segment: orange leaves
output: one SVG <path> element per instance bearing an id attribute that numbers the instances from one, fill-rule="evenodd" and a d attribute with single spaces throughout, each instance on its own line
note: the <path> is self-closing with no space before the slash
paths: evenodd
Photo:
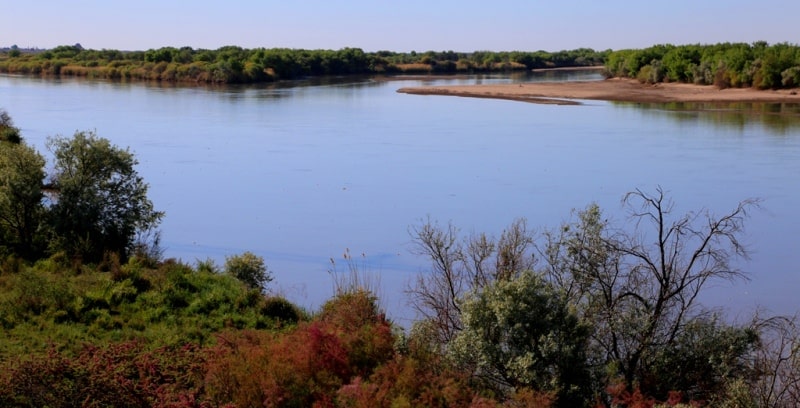
<path id="1" fill-rule="evenodd" d="M 269 405 L 323 406 L 332 405 L 338 390 L 360 376 L 368 376 L 377 367 L 392 357 L 393 339 L 388 321 L 378 312 L 373 297 L 364 291 L 339 295 L 327 303 L 318 319 L 309 323 L 303 323 L 290 332 L 280 335 L 267 335 L 252 331 L 232 332 L 221 335 L 209 361 L 206 379 L 207 389 L 216 403 L 232 402 L 239 407 Z"/>
<path id="2" fill-rule="evenodd" d="M 639 387 L 634 387 L 632 391 L 621 382 L 617 382 L 608 386 L 605 390 L 612 399 L 612 406 L 631 408 L 642 408 L 665 407 L 683 406 L 685 398 L 683 393 L 678 391 L 670 391 L 665 402 L 659 402 L 654 398 L 642 393 Z M 705 405 L 700 401 L 689 401 L 688 406 L 697 407 Z"/>

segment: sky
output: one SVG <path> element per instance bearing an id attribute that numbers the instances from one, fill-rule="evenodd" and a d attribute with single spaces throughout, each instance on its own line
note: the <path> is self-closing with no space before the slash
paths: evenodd
<path id="1" fill-rule="evenodd" d="M 679 0 L 661 1 L 607 0 L 406 0 L 402 1 L 368 0 L 323 1 L 319 0 L 190 0 L 143 0 L 118 2 L 106 0 L 40 0 L 34 1 L 0 0 L 0 47 L 47 48 L 78 43 L 89 49 L 145 50 L 165 46 L 215 49 L 229 44 L 249 48 L 272 48 L 335 49 L 355 47 L 368 51 L 386 50 L 399 52 L 420 51 L 555 51 L 579 48 L 608 49 L 642 48 L 657 44 L 683 44 L 756 41 L 800 43 L 800 0 Z"/>

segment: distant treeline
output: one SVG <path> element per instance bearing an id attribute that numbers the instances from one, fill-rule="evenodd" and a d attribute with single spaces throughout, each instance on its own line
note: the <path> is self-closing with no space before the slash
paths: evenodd
<path id="1" fill-rule="evenodd" d="M 741 43 L 724 43 L 712 45 L 658 45 L 643 49 L 620 50 L 608 53 L 606 63 L 607 76 L 635 78 L 645 83 L 672 82 L 681 82 L 708 85 L 715 85 L 721 88 L 736 87 L 753 87 L 761 89 L 791 88 L 800 86 L 800 46 L 786 43 L 780 43 L 772 45 L 762 41 L 751 44 Z"/>
<path id="2" fill-rule="evenodd" d="M 388 51 L 366 52 L 357 48 L 345 48 L 338 50 L 314 50 L 275 48 L 246 49 L 235 46 L 226 46 L 215 50 L 167 47 L 142 51 L 96 50 L 85 49 L 78 44 L 33 53 L 21 52 L 14 48 L 0 55 L 0 73 L 52 76 L 81 76 L 95 78 L 127 80 L 150 80 L 210 83 L 249 83 L 302 78 L 310 76 L 399 73 L 466 73 L 602 65 L 608 52 L 583 49 L 554 52 L 500 52 L 480 51 L 465 53 L 451 51 L 439 52 L 435 51 L 402 53 Z"/>

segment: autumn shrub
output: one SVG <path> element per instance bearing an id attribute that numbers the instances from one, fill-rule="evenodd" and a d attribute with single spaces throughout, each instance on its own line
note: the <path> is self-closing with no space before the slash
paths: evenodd
<path id="1" fill-rule="evenodd" d="M 292 407 L 325 406 L 333 404 L 338 390 L 357 378 L 368 378 L 377 367 L 392 358 L 394 340 L 389 323 L 378 311 L 374 297 L 365 291 L 340 295 L 325 304 L 320 313 L 313 321 L 299 324 L 296 328 L 281 334 L 271 334 L 255 331 L 231 331 L 218 335 L 217 345 L 212 349 L 207 369 L 206 382 L 210 398 L 217 404 L 231 403 L 240 407 L 259 405 Z"/>
<path id="2" fill-rule="evenodd" d="M 238 407 L 260 406 L 264 404 L 271 406 L 307 407 L 316 402 L 330 400 L 330 396 L 344 383 L 350 380 L 351 374 L 347 352 L 338 338 L 318 321 L 300 326 L 291 332 L 281 336 L 273 336 L 255 332 L 230 332 L 219 337 L 217 346 L 213 349 L 206 376 L 206 383 L 210 398 L 217 404 L 232 403 Z"/>
<path id="3" fill-rule="evenodd" d="M 631 389 L 625 386 L 623 382 L 614 382 L 606 388 L 606 392 L 611 398 L 611 406 L 622 408 L 664 408 L 668 407 L 675 408 L 695 408 L 707 405 L 703 401 L 693 400 L 687 400 L 684 393 L 679 391 L 669 391 L 663 400 L 658 400 L 654 397 L 643 393 L 637 385 Z"/>
<path id="4" fill-rule="evenodd" d="M 409 356 L 399 356 L 379 367 L 368 380 L 363 380 L 359 377 L 350 383 L 343 386 L 337 391 L 336 400 L 339 405 L 347 407 L 415 407 L 419 406 L 436 407 L 467 407 L 479 405 L 486 406 L 494 406 L 488 398 L 482 396 L 470 385 L 468 376 L 458 371 L 447 369 L 438 370 L 428 363 Z"/>
<path id="5" fill-rule="evenodd" d="M 211 405 L 203 401 L 202 371 L 204 355 L 200 349 L 193 345 L 149 350 L 140 342 L 126 342 L 103 347 L 87 346 L 73 357 L 53 349 L 47 353 L 5 361 L 0 374 L 0 406 L 29 407 L 75 407 L 79 406 L 100 407 L 104 406 L 123 407 L 207 407 Z"/>
<path id="6" fill-rule="evenodd" d="M 394 340 L 390 324 L 383 313 L 378 309 L 377 298 L 369 292 L 360 290 L 340 294 L 324 304 L 319 319 L 334 331 L 348 351 L 351 368 L 354 374 L 364 376 L 377 366 L 391 358 L 393 351 Z"/>
<path id="7" fill-rule="evenodd" d="M 637 387 L 630 391 L 621 381 L 608 386 L 606 390 L 611 399 L 612 406 L 630 408 L 653 408 L 656 402 L 654 398 L 643 394 L 638 387 Z"/>
<path id="8" fill-rule="evenodd" d="M 339 406 L 350 407 L 415 407 L 419 406 L 438 407 L 490 407 L 499 406 L 499 402 L 490 394 L 482 394 L 487 391 L 476 388 L 468 373 L 456 369 L 441 351 L 436 340 L 435 328 L 423 321 L 415 324 L 408 336 L 402 336 L 397 339 L 397 349 L 393 358 L 377 367 L 369 377 L 358 377 L 338 390 L 336 396 L 336 401 Z M 505 402 L 511 406 L 538 406 L 527 404 L 524 398 L 517 399 L 513 398 Z"/>
<path id="9" fill-rule="evenodd" d="M 229 331 L 217 334 L 217 345 L 210 350 L 209 358 L 205 371 L 205 382 L 209 399 L 216 405 L 231 403 L 235 406 L 258 406 L 263 403 L 266 396 L 262 384 L 262 379 L 270 368 L 269 351 L 268 347 L 274 340 L 274 335 L 270 333 L 251 330 L 244 330 L 233 332 Z"/>

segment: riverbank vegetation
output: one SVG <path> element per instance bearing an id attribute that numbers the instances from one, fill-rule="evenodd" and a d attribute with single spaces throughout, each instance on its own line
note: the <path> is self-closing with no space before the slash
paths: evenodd
<path id="1" fill-rule="evenodd" d="M 770 45 L 765 42 L 756 42 L 752 44 L 740 43 L 723 43 L 711 45 L 658 45 L 643 49 L 620 50 L 608 53 L 605 63 L 607 75 L 613 77 L 635 78 L 645 83 L 676 82 L 691 83 L 703 85 L 715 85 L 720 88 L 739 87 L 752 87 L 763 89 L 794 88 L 800 86 L 800 46 L 784 43 Z"/>
<path id="2" fill-rule="evenodd" d="M 295 79 L 312 76 L 363 74 L 432 73 L 473 73 L 547 68 L 602 65 L 606 53 L 587 49 L 552 52 L 502 52 L 478 51 L 470 53 L 433 51 L 402 53 L 388 51 L 366 52 L 357 48 L 346 48 L 338 50 L 314 50 L 274 48 L 246 49 L 234 46 L 227 46 L 214 50 L 166 47 L 144 51 L 96 50 L 85 49 L 78 44 L 72 46 L 60 46 L 53 49 L 22 53 L 18 50 L 12 50 L 0 55 L 0 73 L 51 76 L 72 76 L 120 80 L 146 80 L 201 83 L 252 83 Z"/>
<path id="3" fill-rule="evenodd" d="M 351 277 L 335 280 L 333 296 L 317 310 L 304 310 L 269 290 L 272 275 L 262 257 L 248 252 L 228 257 L 222 266 L 208 259 L 190 264 L 162 257 L 155 230 L 162 216 L 147 198 L 147 184 L 137 175 L 135 155 L 88 131 L 50 139 L 53 165 L 27 144 L 8 114 L 0 114 L 0 214 L 0 402 L 0 406 L 19 407 L 119 406 L 124 407 L 604 407 L 708 406 L 719 407 L 788 407 L 800 404 L 800 330 L 794 317 L 755 315 L 738 323 L 701 305 L 702 294 L 708 286 L 747 278 L 734 264 L 748 253 L 740 238 L 749 213 L 758 207 L 758 200 L 744 200 L 725 213 L 696 212 L 677 214 L 666 192 L 634 190 L 623 198 L 630 217 L 618 222 L 608 220 L 598 206 L 591 204 L 558 227 L 535 234 L 524 219 L 514 220 L 499 237 L 476 233 L 464 237 L 456 226 L 426 219 L 409 230 L 416 253 L 430 260 L 432 266 L 407 288 L 407 294 L 420 319 L 407 329 L 394 325 L 354 263 L 347 265 Z"/>
<path id="4" fill-rule="evenodd" d="M 276 48 L 245 49 L 237 46 L 226 46 L 215 50 L 167 47 L 142 51 L 99 50 L 85 49 L 78 44 L 45 50 L 21 50 L 11 47 L 0 53 L 0 73 L 48 76 L 70 76 L 117 80 L 139 80 L 196 83 L 258 83 L 318 76 L 334 76 L 358 74 L 444 74 L 501 72 L 551 68 L 604 66 L 608 77 L 634 78 L 646 83 L 677 82 L 712 85 L 722 88 L 735 87 L 752 87 L 760 89 L 792 88 L 800 86 L 800 46 L 787 43 L 769 44 L 762 41 L 753 43 L 722 43 L 707 45 L 657 45 L 643 49 L 611 50 L 597 51 L 585 48 L 552 52 L 542 51 L 476 52 L 433 51 L 404 53 L 388 51 L 366 52 L 357 48 L 345 48 L 338 50 L 315 50 Z"/>

